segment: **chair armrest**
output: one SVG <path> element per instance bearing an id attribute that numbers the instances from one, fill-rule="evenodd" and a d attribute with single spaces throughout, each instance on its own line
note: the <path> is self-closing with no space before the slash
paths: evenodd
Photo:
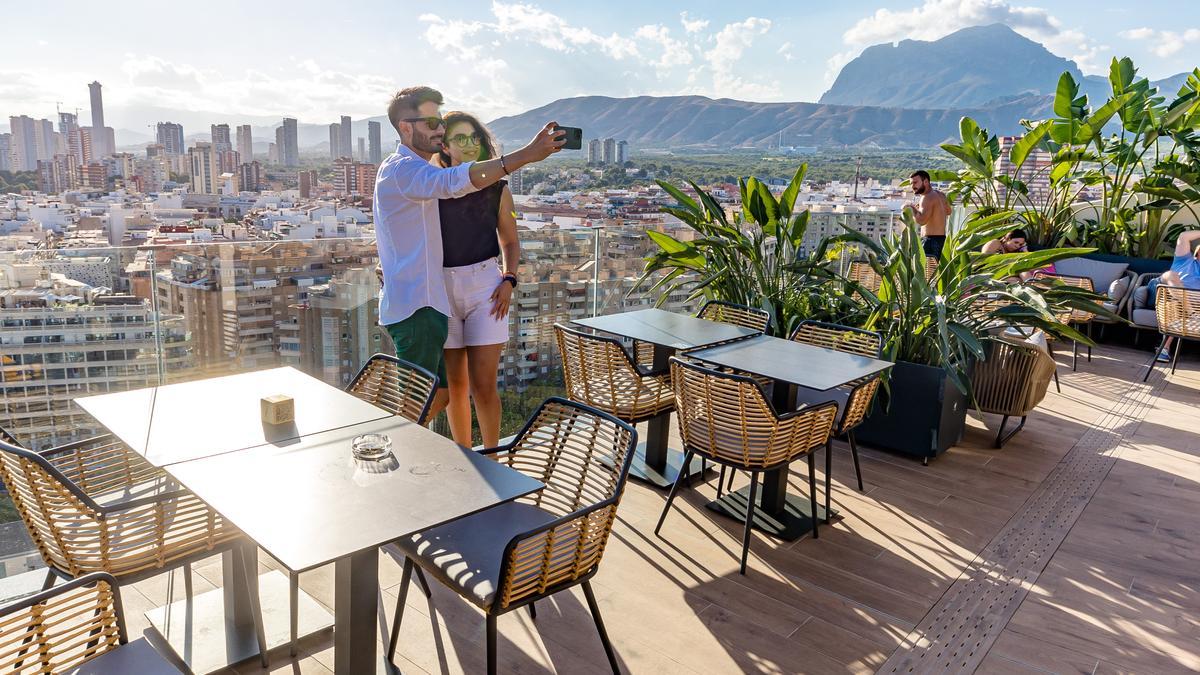
<path id="1" fill-rule="evenodd" d="M 776 421 L 781 422 L 785 422 L 801 415 L 807 415 L 812 414 L 824 408 L 832 408 L 834 417 L 836 420 L 838 405 L 836 401 L 832 399 L 812 406 L 805 406 L 796 410 L 787 412 L 780 414 L 776 413 Z"/>
<path id="2" fill-rule="evenodd" d="M 88 495 L 93 496 L 164 476 L 164 471 L 152 465 L 110 433 L 45 450 L 40 453 L 45 460 Z"/>

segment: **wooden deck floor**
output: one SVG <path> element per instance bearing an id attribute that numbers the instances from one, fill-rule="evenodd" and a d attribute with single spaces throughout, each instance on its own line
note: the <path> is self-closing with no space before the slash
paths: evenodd
<path id="1" fill-rule="evenodd" d="M 947 670 L 922 659 L 922 650 L 946 638 L 923 632 L 952 610 L 972 619 L 989 615 L 994 625 L 964 668 L 981 672 L 1182 672 L 1200 670 L 1200 437 L 1193 432 L 1200 395 L 1200 371 L 1191 353 L 1165 384 L 1139 384 L 1147 352 L 1102 347 L 1074 373 L 1060 356 L 1063 393 L 1051 392 L 1023 430 L 1002 450 L 990 449 L 997 418 L 971 419 L 963 443 L 926 467 L 914 461 L 864 448 L 865 493 L 853 490 L 853 471 L 846 446 L 836 445 L 833 502 L 843 516 L 814 539 L 783 543 L 755 534 L 746 576 L 737 574 L 740 527 L 702 508 L 715 495 L 715 480 L 682 493 L 659 538 L 651 533 L 666 494 L 631 481 L 594 588 L 624 669 L 634 673 L 738 673 L 874 672 L 885 665 L 915 664 L 912 673 Z M 606 662 L 581 592 L 540 603 L 537 622 L 521 611 L 500 618 L 502 672 L 604 673 Z M 483 615 L 439 587 L 431 603 L 416 591 L 409 595 L 398 663 L 405 673 L 474 673 L 483 671 Z M 1052 538 L 1005 610 L 966 602 L 960 590 L 979 569 L 990 570 L 1008 544 L 997 537 L 1015 528 Z M 1063 490 L 1063 471 L 1096 436 L 1099 424 L 1112 447 L 1096 450 L 1103 466 L 1084 497 L 1050 508 L 1074 510 L 1056 536 L 1043 519 L 1046 489 Z M 141 612 L 183 592 L 179 574 L 152 579 L 122 592 L 133 636 L 147 628 Z M 274 652 L 272 673 L 328 673 L 334 664 L 329 633 L 305 641 L 299 660 Z M 385 556 L 381 565 L 384 601 L 379 630 L 389 625 L 399 579 L 398 567 Z M 320 601 L 332 607 L 332 568 L 303 575 L 302 586 Z M 221 585 L 219 558 L 197 567 L 196 591 Z M 798 463 L 790 485 L 804 495 L 807 482 Z M 264 672 L 254 661 L 239 666 L 238 673 Z"/>

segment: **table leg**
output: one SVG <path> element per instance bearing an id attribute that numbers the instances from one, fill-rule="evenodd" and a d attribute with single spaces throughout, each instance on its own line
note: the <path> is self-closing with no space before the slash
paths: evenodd
<path id="1" fill-rule="evenodd" d="M 759 492 L 752 527 L 778 538 L 790 541 L 798 539 L 812 530 L 811 505 L 807 496 L 788 496 L 787 490 L 790 465 L 761 473 L 762 488 Z M 748 486 L 706 504 L 709 509 L 743 523 L 749 498 Z M 774 387 L 773 404 L 779 412 L 794 410 L 796 403 L 796 386 L 777 382 Z M 818 517 L 825 519 L 825 509 L 818 503 Z M 836 514 L 836 510 L 831 510 L 831 516 Z"/>
<path id="2" fill-rule="evenodd" d="M 358 675 L 381 672 L 394 672 L 389 664 L 384 664 L 377 653 L 378 631 L 378 552 L 375 547 L 338 560 L 335 564 L 335 587 L 334 672 L 338 675 Z"/>
<path id="3" fill-rule="evenodd" d="M 670 411 L 648 420 L 644 441 L 639 444 L 630 471 L 631 477 L 645 481 L 661 488 L 669 488 L 684 469 L 682 465 L 684 454 L 678 450 L 669 448 Z M 674 349 L 660 345 L 654 345 L 653 369 L 657 371 L 668 368 L 670 358 L 674 353 Z M 702 461 L 697 457 L 687 469 L 685 475 L 696 475 L 701 473 Z"/>

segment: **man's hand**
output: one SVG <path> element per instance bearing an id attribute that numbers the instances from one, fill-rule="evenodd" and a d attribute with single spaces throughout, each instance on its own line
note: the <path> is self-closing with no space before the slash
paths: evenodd
<path id="1" fill-rule="evenodd" d="M 523 148 L 519 151 L 525 155 L 524 159 L 528 162 L 534 162 L 541 161 L 560 150 L 565 143 L 565 132 L 561 131 L 555 132 L 554 128 L 558 126 L 557 122 L 551 121 L 545 125 L 541 131 Z"/>
<path id="2" fill-rule="evenodd" d="M 508 315 L 513 287 L 509 281 L 502 279 L 491 295 L 490 299 L 492 306 L 489 312 L 490 316 L 497 320 L 502 320 Z"/>
<path id="3" fill-rule="evenodd" d="M 1176 256 L 1188 256 L 1193 254 L 1193 243 L 1200 239 L 1200 229 L 1195 230 L 1186 231 L 1178 235 L 1175 253 Z"/>
<path id="4" fill-rule="evenodd" d="M 382 289 L 384 285 L 384 277 L 382 268 L 381 264 L 377 264 L 375 268 L 375 273 L 377 277 L 379 284 L 380 288 Z"/>

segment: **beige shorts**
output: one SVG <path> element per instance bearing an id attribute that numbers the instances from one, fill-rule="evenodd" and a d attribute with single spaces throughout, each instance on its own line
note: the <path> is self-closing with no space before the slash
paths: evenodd
<path id="1" fill-rule="evenodd" d="M 507 343 L 509 336 L 507 315 L 498 321 L 490 314 L 492 306 L 491 295 L 503 278 L 496 260 L 492 259 L 477 264 L 443 269 L 444 278 L 452 313 L 449 319 L 449 332 L 445 347 L 450 349 Z"/>

